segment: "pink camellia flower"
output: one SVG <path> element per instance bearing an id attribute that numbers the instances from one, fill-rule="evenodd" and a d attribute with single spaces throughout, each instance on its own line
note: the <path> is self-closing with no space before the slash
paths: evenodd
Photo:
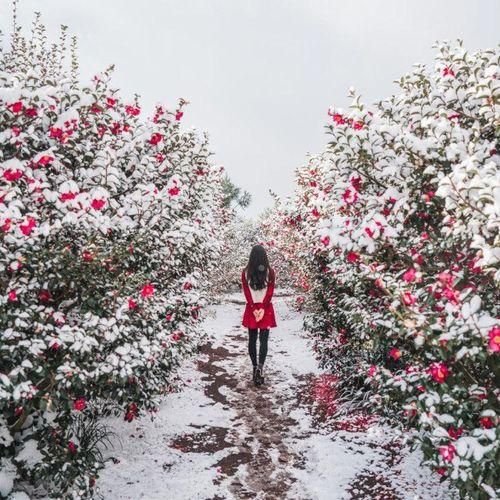
<path id="1" fill-rule="evenodd" d="M 78 193 L 70 192 L 66 192 L 68 193 L 62 193 L 59 198 L 60 201 L 63 202 L 69 201 L 75 199 Z"/>
<path id="2" fill-rule="evenodd" d="M 398 348 L 394 347 L 392 348 L 391 348 L 388 355 L 395 361 L 397 361 L 402 355 L 401 351 Z"/>
<path id="3" fill-rule="evenodd" d="M 408 306 L 414 305 L 416 301 L 416 297 L 412 295 L 409 291 L 407 291 L 403 293 L 402 298 L 404 304 Z"/>
<path id="4" fill-rule="evenodd" d="M 496 353 L 500 352 L 500 326 L 496 325 L 488 332 L 489 341 L 488 344 L 489 349 L 494 353 Z"/>
<path id="5" fill-rule="evenodd" d="M 156 145 L 160 143 L 163 139 L 163 135 L 159 133 L 153 133 L 150 139 L 149 138 L 149 143 L 152 145 Z"/>
<path id="6" fill-rule="evenodd" d="M 321 243 L 325 246 L 328 246 L 330 243 L 330 237 L 328 236 L 324 236 L 320 239 Z"/>
<path id="7" fill-rule="evenodd" d="M 24 106 L 22 102 L 20 101 L 16 101 L 18 102 L 13 103 L 7 106 L 11 109 L 12 112 L 16 114 L 21 112 L 23 110 Z"/>
<path id="8" fill-rule="evenodd" d="M 410 283 L 416 280 L 416 270 L 413 268 L 411 268 L 405 272 L 402 277 L 403 281 Z"/>
<path id="9" fill-rule="evenodd" d="M 13 136 L 18 137 L 20 135 L 21 131 L 22 130 L 18 127 L 14 127 L 16 126 L 12 127 L 11 129 Z"/>
<path id="10" fill-rule="evenodd" d="M 460 428 L 455 428 L 454 426 L 450 426 L 447 431 L 449 436 L 453 439 L 455 440 L 459 438 L 463 433 L 463 429 L 459 427 Z"/>
<path id="11" fill-rule="evenodd" d="M 152 296 L 153 295 L 155 290 L 153 285 L 149 283 L 149 284 L 144 285 L 141 291 L 141 295 L 143 298 L 147 298 Z"/>
<path id="12" fill-rule="evenodd" d="M 77 446 L 73 441 L 69 441 L 68 443 L 68 447 L 69 451 L 73 454 L 76 454 L 77 452 Z"/>
<path id="13" fill-rule="evenodd" d="M 438 276 L 438 280 L 444 285 L 451 285 L 453 282 L 453 277 L 450 273 L 446 272 L 441 272 Z"/>
<path id="14" fill-rule="evenodd" d="M 481 417 L 479 420 L 480 425 L 485 429 L 490 429 L 494 427 L 494 422 L 492 418 L 485 416 L 487 417 Z"/>
<path id="15" fill-rule="evenodd" d="M 106 202 L 106 200 L 104 199 L 93 199 L 91 203 L 91 207 L 95 210 L 100 210 L 105 206 Z"/>
<path id="16" fill-rule="evenodd" d="M 21 231 L 25 236 L 29 236 L 33 230 L 36 225 L 36 221 L 33 217 L 28 217 L 26 221 L 22 224 L 19 227 Z"/>
<path id="17" fill-rule="evenodd" d="M 440 455 L 443 459 L 443 460 L 447 462 L 451 462 L 455 456 L 456 452 L 456 449 L 454 445 L 450 444 L 448 445 L 440 446 L 438 450 Z"/>
<path id="18" fill-rule="evenodd" d="M 358 253 L 351 251 L 350 253 L 349 251 L 346 257 L 346 260 L 351 263 L 354 263 L 360 260 L 358 259 L 360 258 Z"/>
<path id="19" fill-rule="evenodd" d="M 379 368 L 375 365 L 371 365 L 368 371 L 368 375 L 369 377 L 373 377 L 376 373 L 378 369 Z"/>
<path id="20" fill-rule="evenodd" d="M 436 382 L 440 383 L 444 383 L 450 374 L 450 370 L 448 368 L 444 363 L 440 363 L 436 362 L 431 365 L 428 369 L 427 372 Z"/>
<path id="21" fill-rule="evenodd" d="M 178 111 L 175 116 L 176 121 L 180 121 L 184 114 L 182 111 Z"/>
<path id="22" fill-rule="evenodd" d="M 8 294 L 8 301 L 11 302 L 16 302 L 18 299 L 17 295 L 17 291 L 15 290 L 11 290 Z"/>
<path id="23" fill-rule="evenodd" d="M 174 186 L 168 189 L 168 194 L 171 196 L 177 196 L 180 192 L 180 188 L 178 186 Z"/>
<path id="24" fill-rule="evenodd" d="M 73 402 L 73 409 L 75 409 L 77 411 L 81 411 L 85 409 L 86 405 L 86 400 L 84 397 L 80 397 Z"/>
<path id="25" fill-rule="evenodd" d="M 128 300 L 128 306 L 129 310 L 133 310 L 137 308 L 138 307 L 137 303 L 134 299 L 130 298 Z"/>
<path id="26" fill-rule="evenodd" d="M 8 169 L 3 172 L 3 176 L 7 181 L 11 182 L 15 181 L 19 179 L 23 176 L 23 172 L 20 170 L 16 170 Z"/>

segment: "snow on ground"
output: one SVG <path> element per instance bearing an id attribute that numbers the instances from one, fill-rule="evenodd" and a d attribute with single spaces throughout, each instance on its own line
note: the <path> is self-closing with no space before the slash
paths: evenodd
<path id="1" fill-rule="evenodd" d="M 180 375 L 188 383 L 184 391 L 166 397 L 154 420 L 144 417 L 128 424 L 119 419 L 111 420 L 112 429 L 121 437 L 107 453 L 108 461 L 99 481 L 105 500 L 124 499 L 212 500 L 241 498 L 314 500 L 371 499 L 443 499 L 454 498 L 445 484 L 440 484 L 436 475 L 419 464 L 419 454 L 405 448 L 395 434 L 375 424 L 360 432 L 335 431 L 324 422 L 320 426 L 306 398 L 301 397 L 308 389 L 312 380 L 321 375 L 302 329 L 302 317 L 287 306 L 287 297 L 276 297 L 274 301 L 278 320 L 278 328 L 271 331 L 265 386 L 256 389 L 251 382 L 251 367 L 247 354 L 246 333 L 240 325 L 242 310 L 239 295 L 233 295 L 224 303 L 213 307 L 214 316 L 206 321 L 207 339 L 198 358 L 186 362 Z"/>

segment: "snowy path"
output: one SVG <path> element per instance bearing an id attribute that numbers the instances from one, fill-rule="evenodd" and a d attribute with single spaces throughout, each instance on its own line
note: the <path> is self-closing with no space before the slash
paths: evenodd
<path id="1" fill-rule="evenodd" d="M 301 328 L 301 316 L 289 308 L 284 298 L 275 298 L 275 304 L 279 326 L 271 334 L 265 386 L 256 389 L 250 382 L 250 364 L 246 354 L 246 332 L 240 327 L 241 305 L 228 303 L 213 308 L 215 316 L 206 322 L 210 340 L 203 348 L 198 359 L 188 361 L 182 371 L 182 378 L 189 383 L 184 390 L 166 398 L 154 420 L 144 417 L 128 425 L 118 418 L 111 423 L 120 440 L 108 454 L 110 459 L 98 482 L 105 499 L 189 500 L 194 499 L 214 500 L 239 498 L 320 500 L 353 499 L 446 499 L 452 497 L 446 487 L 439 484 L 435 475 L 419 465 L 418 454 L 407 451 L 387 430 L 375 425 L 362 432 L 336 431 L 315 417 L 307 396 L 311 383 L 321 375 Z"/>

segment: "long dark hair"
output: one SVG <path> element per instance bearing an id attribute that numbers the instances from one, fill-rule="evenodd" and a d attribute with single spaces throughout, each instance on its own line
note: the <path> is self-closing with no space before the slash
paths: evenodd
<path id="1" fill-rule="evenodd" d="M 245 270 L 247 275 L 247 279 L 250 287 L 255 290 L 261 290 L 267 286 L 269 278 L 272 278 L 272 273 L 265 248 L 261 245 L 256 245 L 251 249 L 249 260 Z"/>

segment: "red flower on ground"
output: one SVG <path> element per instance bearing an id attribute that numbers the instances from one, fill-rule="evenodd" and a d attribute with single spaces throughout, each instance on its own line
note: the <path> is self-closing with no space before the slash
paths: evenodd
<path id="1" fill-rule="evenodd" d="M 179 194 L 180 192 L 180 188 L 178 186 L 174 186 L 168 189 L 168 194 L 171 196 L 175 196 Z"/>
<path id="2" fill-rule="evenodd" d="M 128 300 L 128 306 L 129 310 L 133 310 L 137 308 L 138 307 L 137 303 L 134 299 L 130 298 Z"/>
<path id="3" fill-rule="evenodd" d="M 86 406 L 86 401 L 84 397 L 83 397 L 76 399 L 73 403 L 73 409 L 80 411 L 84 410 Z"/>

